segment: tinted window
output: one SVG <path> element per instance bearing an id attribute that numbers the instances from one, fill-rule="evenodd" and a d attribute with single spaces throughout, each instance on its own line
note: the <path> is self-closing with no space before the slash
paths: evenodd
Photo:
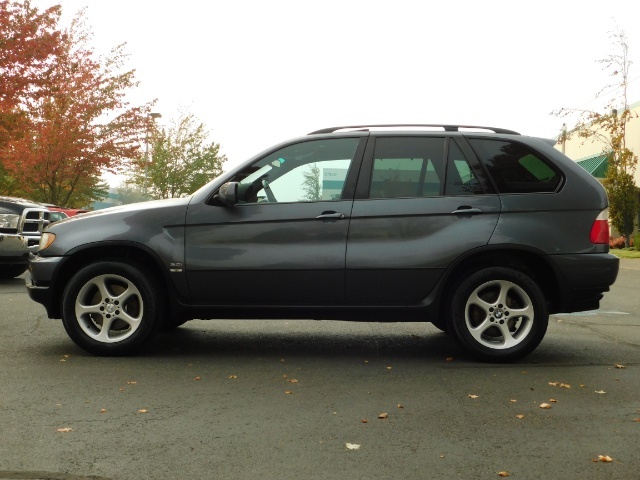
<path id="1" fill-rule="evenodd" d="M 526 146 L 519 143 L 498 140 L 482 139 L 468 139 L 471 145 L 480 159 L 484 163 L 493 179 L 500 193 L 518 193 L 551 192 L 556 191 L 562 180 L 560 173 L 556 170 L 545 160 Z"/>
<path id="2" fill-rule="evenodd" d="M 294 202 L 336 200 L 340 199 L 350 166 L 358 144 L 359 138 L 342 138 L 340 139 L 327 139 L 304 142 L 288 146 L 265 157 L 240 172 L 231 180 L 239 182 L 239 203 Z"/>
<path id="3" fill-rule="evenodd" d="M 400 137 L 398 138 L 380 138 L 376 140 L 369 198 L 377 198 L 420 197 L 440 195 L 444 149 L 444 138 Z"/>
<path id="4" fill-rule="evenodd" d="M 482 194 L 483 190 L 479 182 L 475 173 L 460 149 L 452 139 L 449 144 L 449 148 L 447 170 L 447 177 L 445 191 L 445 195 L 469 195 Z"/>

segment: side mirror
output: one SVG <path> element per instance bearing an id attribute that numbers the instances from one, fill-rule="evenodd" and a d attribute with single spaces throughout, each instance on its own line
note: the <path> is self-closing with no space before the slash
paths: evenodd
<path id="1" fill-rule="evenodd" d="M 227 182 L 220 187 L 215 197 L 216 201 L 223 206 L 233 206 L 238 203 L 238 182 Z"/>

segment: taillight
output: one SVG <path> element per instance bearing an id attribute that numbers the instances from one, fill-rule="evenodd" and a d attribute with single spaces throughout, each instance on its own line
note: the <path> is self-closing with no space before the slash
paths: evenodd
<path id="1" fill-rule="evenodd" d="M 593 223 L 591 228 L 590 235 L 590 241 L 594 244 L 609 244 L 610 234 L 608 218 L 608 210 L 606 209 L 599 214 Z"/>

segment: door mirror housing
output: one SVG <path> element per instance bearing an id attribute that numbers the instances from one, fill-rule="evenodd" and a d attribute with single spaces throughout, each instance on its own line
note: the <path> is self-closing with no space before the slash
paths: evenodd
<path id="1" fill-rule="evenodd" d="M 238 182 L 227 182 L 220 187 L 217 193 L 214 198 L 218 204 L 228 207 L 233 206 L 238 203 Z"/>

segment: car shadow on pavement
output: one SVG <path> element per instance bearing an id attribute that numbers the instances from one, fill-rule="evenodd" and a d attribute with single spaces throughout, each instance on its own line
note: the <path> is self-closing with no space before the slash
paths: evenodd
<path id="1" fill-rule="evenodd" d="M 415 329 L 418 333 L 401 332 L 390 334 L 388 328 L 378 329 L 376 324 L 350 324 L 335 331 L 328 324 L 326 330 L 298 328 L 289 328 L 281 321 L 268 322 L 269 331 L 257 329 L 234 329 L 216 328 L 216 321 L 191 322 L 180 328 L 160 334 L 145 346 L 139 354 L 146 356 L 196 356 L 201 357 L 224 356 L 305 356 L 334 358 L 339 357 L 350 358 L 373 357 L 378 356 L 419 358 L 423 360 L 443 361 L 454 356 L 460 359 L 473 360 L 457 344 L 452 337 L 432 327 L 423 325 Z"/>

